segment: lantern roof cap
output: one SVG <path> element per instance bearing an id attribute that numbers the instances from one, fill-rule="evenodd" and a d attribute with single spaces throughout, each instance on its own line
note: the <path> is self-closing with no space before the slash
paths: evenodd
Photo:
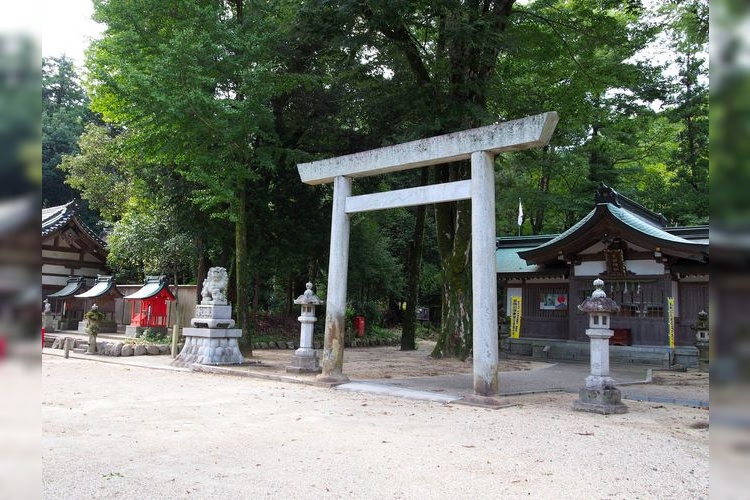
<path id="1" fill-rule="evenodd" d="M 294 300 L 294 303 L 300 305 L 321 305 L 325 303 L 318 296 L 314 294 L 312 290 L 313 285 L 310 281 L 306 285 L 306 289 L 304 293 Z"/>
<path id="2" fill-rule="evenodd" d="M 604 281 L 598 278 L 594 282 L 595 289 L 591 297 L 585 299 L 582 304 L 578 305 L 578 309 L 582 312 L 591 314 L 592 313 L 611 313 L 619 311 L 620 307 L 613 299 L 607 297 L 603 289 L 604 285 Z"/>

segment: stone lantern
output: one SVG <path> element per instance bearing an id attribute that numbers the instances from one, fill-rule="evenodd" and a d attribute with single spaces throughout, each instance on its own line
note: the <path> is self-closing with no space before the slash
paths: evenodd
<path id="1" fill-rule="evenodd" d="M 700 371 L 708 371 L 709 367 L 709 318 L 708 313 L 702 310 L 698 314 L 698 320 L 692 328 L 695 332 L 696 336 L 696 342 L 695 344 L 698 350 L 698 366 Z"/>
<path id="2" fill-rule="evenodd" d="M 321 373 L 321 369 L 316 352 L 313 348 L 313 332 L 314 324 L 317 320 L 315 313 L 315 307 L 324 303 L 312 291 L 313 284 L 308 282 L 304 293 L 297 298 L 293 303 L 301 305 L 301 315 L 297 318 L 301 324 L 300 346 L 295 352 L 291 360 L 291 364 L 285 368 L 288 373 Z"/>
<path id="3" fill-rule="evenodd" d="M 105 318 L 105 314 L 100 311 L 96 303 L 94 303 L 89 311 L 85 313 L 84 317 L 86 321 L 86 326 L 85 328 L 86 332 L 89 336 L 87 354 L 97 354 L 97 336 L 100 332 L 101 328 L 101 321 Z"/>
<path id="4" fill-rule="evenodd" d="M 579 400 L 574 402 L 574 409 L 604 414 L 627 413 L 627 406 L 621 402 L 621 391 L 614 386 L 614 381 L 609 375 L 609 340 L 614 333 L 610 326 L 610 315 L 618 311 L 619 307 L 613 299 L 607 298 L 604 289 L 604 283 L 600 278 L 594 281 L 595 290 L 590 298 L 586 298 L 582 304 L 578 306 L 579 310 L 589 315 L 589 326 L 586 330 L 586 334 L 590 339 L 590 356 L 591 372 L 585 381 L 585 386 L 579 392 Z"/>
<path id="5" fill-rule="evenodd" d="M 43 306 L 42 325 L 45 332 L 50 333 L 55 331 L 55 327 L 53 314 L 51 310 L 51 305 L 48 299 L 43 300 Z"/>

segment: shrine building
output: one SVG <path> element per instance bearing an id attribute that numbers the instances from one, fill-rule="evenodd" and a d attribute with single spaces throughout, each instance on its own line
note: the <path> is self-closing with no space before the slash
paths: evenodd
<path id="1" fill-rule="evenodd" d="M 694 325 L 701 310 L 709 311 L 708 291 L 709 277 L 709 226 L 669 227 L 665 218 L 606 186 L 602 185 L 596 192 L 594 208 L 583 218 L 566 231 L 557 235 L 497 238 L 496 261 L 499 288 L 503 289 L 503 299 L 498 305 L 505 308 L 504 316 L 510 316 L 513 308 L 520 309 L 521 317 L 518 337 L 504 340 L 506 347 L 512 352 L 548 358 L 583 359 L 587 356 L 588 339 L 585 334 L 589 317 L 576 309 L 592 293 L 594 278 L 604 279 L 606 296 L 615 299 L 621 310 L 612 316 L 614 359 L 661 362 L 665 357 L 672 356 L 672 361 L 691 366 L 697 363 Z M 670 348 L 670 316 L 675 318 L 671 328 L 674 348 Z"/>
<path id="2" fill-rule="evenodd" d="M 66 204 L 42 209 L 42 295 L 46 297 L 53 293 L 61 291 L 68 285 L 70 277 L 83 277 L 90 282 L 95 281 L 98 275 L 111 274 L 106 264 L 107 244 L 78 216 L 78 206 L 72 201 Z"/>

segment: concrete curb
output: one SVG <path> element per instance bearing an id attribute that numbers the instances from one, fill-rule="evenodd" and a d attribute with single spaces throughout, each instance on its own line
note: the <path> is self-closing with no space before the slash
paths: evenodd
<path id="1" fill-rule="evenodd" d="M 71 351 L 69 354 L 70 359 L 90 361 L 126 366 L 130 366 L 142 368 L 184 372 L 191 371 L 187 368 L 176 367 L 168 365 L 158 365 L 150 363 L 139 363 L 140 357 L 113 357 L 97 355 L 78 354 Z M 52 356 L 64 358 L 64 353 L 55 349 L 43 348 L 42 354 Z"/>
<path id="2" fill-rule="evenodd" d="M 299 379 L 294 377 L 274 374 L 264 373 L 247 370 L 240 370 L 235 368 L 219 366 L 193 364 L 189 368 L 185 368 L 189 371 L 245 377 L 272 381 L 293 383 L 307 385 L 315 385 L 314 380 Z"/>

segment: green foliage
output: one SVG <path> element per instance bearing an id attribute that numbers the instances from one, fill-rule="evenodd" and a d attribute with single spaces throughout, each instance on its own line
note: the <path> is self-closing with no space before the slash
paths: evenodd
<path id="1" fill-rule="evenodd" d="M 108 261 L 113 268 L 120 270 L 139 269 L 146 275 L 153 274 L 173 274 L 182 267 L 190 267 L 196 257 L 195 238 L 187 229 L 180 225 L 177 214 L 181 208 L 177 206 L 164 206 L 142 199 L 131 198 L 122 218 L 114 224 L 113 229 L 108 239 L 110 250 Z"/>
<path id="2" fill-rule="evenodd" d="M 142 342 L 146 343 L 155 344 L 169 344 L 171 341 L 170 337 L 166 334 L 155 330 L 150 328 L 146 328 L 142 333 L 139 338 Z"/>
<path id="3" fill-rule="evenodd" d="M 8 35 L 4 32 L 0 37 L 0 199 L 7 199 L 38 190 L 40 181 L 39 134 L 39 117 L 41 113 L 38 47 L 34 39 L 21 35 Z"/>
<path id="4" fill-rule="evenodd" d="M 401 331 L 397 329 L 387 329 L 377 326 L 372 326 L 367 333 L 368 337 L 380 339 L 381 344 L 390 345 L 396 344 L 400 342 L 401 336 Z"/>
<path id="5" fill-rule="evenodd" d="M 100 322 L 105 318 L 105 314 L 97 309 L 92 308 L 83 315 L 86 320 L 86 325 L 85 329 L 87 334 L 96 336 L 100 331 Z"/>
<path id="6" fill-rule="evenodd" d="M 292 162 L 284 161 L 285 149 L 279 142 L 274 100 L 296 87 L 298 80 L 290 73 L 281 71 L 275 60 L 276 34 L 287 4 L 233 2 L 228 4 L 195 0 L 141 0 L 136 7 L 129 0 L 96 1 L 94 19 L 107 25 L 104 35 L 90 47 L 87 63 L 90 73 L 92 105 L 109 122 L 118 124 L 129 131 L 126 145 L 131 157 L 140 156 L 149 165 L 172 169 L 193 186 L 189 199 L 211 217 L 234 223 L 233 267 L 236 279 L 234 290 L 239 326 L 249 334 L 249 280 L 251 273 L 250 258 L 263 256 L 268 249 L 274 249 L 275 237 L 283 228 L 263 224 L 275 217 L 269 215 L 284 197 L 274 187 L 274 178 L 279 167 L 289 167 Z M 287 262 L 280 255 L 270 255 L 267 262 Z M 256 231 L 254 220 L 260 221 L 262 230 Z M 269 199 L 268 192 L 277 197 Z"/>
<path id="7" fill-rule="evenodd" d="M 63 204 L 79 197 L 75 190 L 65 184 L 66 176 L 58 167 L 65 155 L 76 155 L 79 151 L 78 140 L 87 125 L 95 121 L 96 117 L 88 108 L 89 100 L 83 88 L 73 61 L 62 55 L 61 57 L 42 58 L 42 194 L 45 205 L 50 206 Z"/>
<path id="8" fill-rule="evenodd" d="M 102 320 L 105 318 L 105 314 L 97 309 L 91 309 L 84 314 L 84 318 L 87 320 L 91 321 L 95 321 L 97 322 Z"/>
<path id="9" fill-rule="evenodd" d="M 112 134 L 105 126 L 89 124 L 78 141 L 79 154 L 64 155 L 58 168 L 66 174 L 65 183 L 80 193 L 81 197 L 107 221 L 117 221 L 124 211 L 130 194 L 132 182 L 126 159 L 121 153 L 122 142 L 125 136 Z"/>
<path id="10" fill-rule="evenodd" d="M 397 241 L 384 232 L 384 227 L 375 220 L 373 215 L 352 217 L 350 244 L 350 258 L 348 278 L 348 293 L 354 302 L 364 303 L 372 299 L 391 296 L 399 297 L 403 294 L 404 280 L 401 264 L 392 251 L 392 247 L 403 243 Z"/>
<path id="11" fill-rule="evenodd" d="M 70 184 L 112 224 L 110 263 L 123 275 L 130 269 L 190 276 L 199 256 L 230 268 L 237 278 L 233 291 L 240 316 L 250 312 L 249 297 L 254 295 L 260 307 L 294 315 L 291 302 L 308 278 L 321 286 L 325 283 L 331 187 L 300 184 L 295 164 L 552 110 L 562 117 L 549 148 L 499 156 L 497 163 L 497 233 L 516 234 L 517 199 L 522 197 L 526 216 L 524 234 L 563 231 L 591 209 L 593 189 L 600 180 L 665 215 L 674 223 L 701 222 L 707 218 L 707 99 L 702 51 L 705 46 L 707 1 L 671 2 L 656 16 L 636 1 L 552 0 L 487 2 L 483 10 L 456 0 L 433 2 L 357 2 L 348 0 L 289 2 L 207 2 L 196 0 L 96 0 L 94 18 L 108 26 L 102 38 L 91 46 L 87 62 L 92 106 L 107 122 L 107 127 L 88 126 L 77 147 L 73 142 L 89 119 L 80 116 L 86 101 L 70 64 L 52 61 L 45 69 L 45 117 L 49 164 L 69 153 L 62 166 Z M 352 217 L 348 291 L 353 312 L 366 317 L 368 329 L 401 308 L 415 223 L 414 209 L 398 209 Z M 443 304 L 442 352 L 464 356 L 470 347 L 469 204 L 442 204 L 427 213 L 419 303 Z M 662 31 L 679 55 L 677 80 L 638 54 Z M 416 171 L 355 181 L 355 194 L 410 187 L 420 182 Z M 465 163 L 431 168 L 431 183 L 466 178 Z M 266 330 L 245 320 L 242 329 L 266 336 Z"/>
<path id="12" fill-rule="evenodd" d="M 171 343 L 171 337 L 168 335 L 147 327 L 138 337 L 130 337 L 123 339 L 123 343 L 127 345 L 166 345 Z"/>
<path id="13" fill-rule="evenodd" d="M 675 148 L 666 163 L 669 171 L 673 174 L 670 184 L 673 193 L 678 194 L 665 209 L 665 214 L 672 222 L 684 225 L 708 222 L 709 204 L 708 196 L 709 168 L 708 146 L 709 138 L 708 103 L 708 69 L 705 59 L 708 48 L 708 0 L 691 0 L 663 7 L 669 23 L 668 32 L 676 57 L 674 62 L 679 72 L 668 103 L 672 106 L 666 111 L 671 121 L 679 126 Z"/>

